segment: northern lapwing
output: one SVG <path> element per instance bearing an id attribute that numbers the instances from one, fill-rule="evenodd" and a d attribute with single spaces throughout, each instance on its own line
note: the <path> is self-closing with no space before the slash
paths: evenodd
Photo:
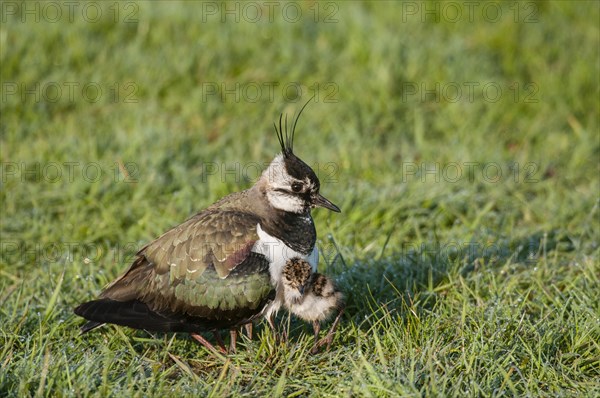
<path id="1" fill-rule="evenodd" d="M 288 259 L 282 273 L 282 281 L 284 300 L 284 306 L 289 312 L 306 321 L 312 323 L 314 332 L 314 344 L 311 353 L 316 353 L 322 344 L 327 344 L 328 350 L 332 342 L 334 334 L 345 307 L 343 294 L 337 288 L 332 280 L 324 275 L 313 271 L 312 265 L 300 257 Z M 322 321 L 329 319 L 337 311 L 337 315 L 327 335 L 319 342 L 318 337 Z"/>
<path id="2" fill-rule="evenodd" d="M 75 313 L 89 321 L 80 329 L 84 333 L 106 323 L 159 332 L 186 332 L 211 350 L 215 348 L 198 333 L 213 330 L 222 350 L 225 351 L 218 329 L 231 329 L 230 350 L 235 351 L 237 329 L 265 316 L 273 327 L 271 318 L 280 309 L 283 302 L 281 275 L 287 259 L 298 257 L 310 264 L 311 272 L 316 271 L 318 256 L 315 227 L 311 214 L 312 208 L 321 207 L 340 213 L 339 208 L 319 193 L 320 183 L 314 171 L 292 151 L 297 121 L 308 103 L 301 108 L 288 134 L 287 117 L 279 116 L 279 127 L 274 123 L 281 150 L 251 188 L 227 196 L 150 242 L 137 252 L 135 259 L 127 271 L 104 289 L 98 299 L 84 303 L 75 308 Z"/>

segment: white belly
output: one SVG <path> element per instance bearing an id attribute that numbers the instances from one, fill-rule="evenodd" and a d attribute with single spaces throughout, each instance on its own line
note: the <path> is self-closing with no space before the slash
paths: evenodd
<path id="1" fill-rule="evenodd" d="M 263 255 L 268 259 L 270 266 L 271 281 L 274 286 L 278 286 L 281 279 L 282 270 L 288 260 L 295 257 L 298 257 L 307 261 L 311 264 L 314 273 L 317 269 L 318 259 L 318 250 L 316 244 L 309 255 L 305 255 L 295 251 L 279 239 L 270 235 L 262 230 L 260 224 L 257 224 L 257 231 L 259 239 L 253 246 L 252 251 Z"/>
<path id="2" fill-rule="evenodd" d="M 283 268 L 288 260 L 295 257 L 303 259 L 310 263 L 314 273 L 317 269 L 318 259 L 318 250 L 316 244 L 309 255 L 305 255 L 295 251 L 279 239 L 270 235 L 261 229 L 260 224 L 257 224 L 257 232 L 259 239 L 253 246 L 252 251 L 263 255 L 269 260 L 269 267 L 272 285 L 276 288 L 276 297 L 264 314 L 268 317 L 277 312 L 281 306 L 283 301 L 283 293 L 280 288 L 281 276 Z"/>

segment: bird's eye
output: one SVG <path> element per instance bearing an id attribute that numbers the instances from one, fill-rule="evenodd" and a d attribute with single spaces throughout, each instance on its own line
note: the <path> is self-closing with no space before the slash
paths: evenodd
<path id="1" fill-rule="evenodd" d="M 301 191 L 302 189 L 302 184 L 298 182 L 295 182 L 291 184 L 292 191 L 297 193 Z"/>

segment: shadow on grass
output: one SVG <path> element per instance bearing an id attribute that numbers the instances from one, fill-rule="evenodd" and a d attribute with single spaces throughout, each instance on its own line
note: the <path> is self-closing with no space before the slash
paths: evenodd
<path id="1" fill-rule="evenodd" d="M 328 266 L 329 273 L 337 280 L 338 285 L 346 297 L 346 312 L 341 325 L 352 319 L 357 325 L 369 326 L 369 317 L 379 308 L 383 307 L 386 311 L 402 313 L 408 306 L 417 312 L 432 309 L 441 297 L 435 290 L 448 281 L 450 276 L 469 278 L 483 269 L 497 269 L 506 264 L 517 264 L 523 267 L 532 267 L 544 256 L 553 251 L 573 251 L 576 245 L 573 238 L 561 231 L 538 232 L 529 236 L 513 239 L 505 238 L 483 243 L 479 241 L 463 242 L 435 242 L 430 244 L 408 245 L 385 257 L 359 259 L 348 264 L 341 253 L 337 254 Z"/>

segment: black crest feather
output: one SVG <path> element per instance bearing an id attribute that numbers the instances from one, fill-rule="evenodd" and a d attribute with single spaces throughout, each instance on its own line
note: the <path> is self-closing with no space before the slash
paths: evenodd
<path id="1" fill-rule="evenodd" d="M 298 114 L 295 118 L 294 122 L 291 128 L 291 133 L 288 132 L 288 119 L 287 115 L 280 114 L 279 123 L 279 128 L 274 121 L 274 126 L 281 149 L 284 157 L 288 157 L 293 154 L 293 146 L 295 131 L 296 126 L 300 116 L 308 104 L 313 100 L 314 96 L 306 102 L 300 110 Z"/>

